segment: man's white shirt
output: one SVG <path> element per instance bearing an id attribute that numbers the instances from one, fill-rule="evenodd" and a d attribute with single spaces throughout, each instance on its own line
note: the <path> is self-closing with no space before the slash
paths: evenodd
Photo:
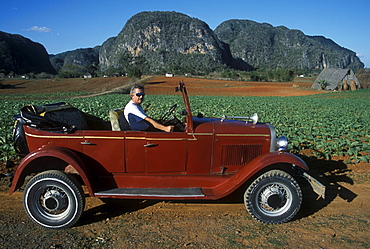
<path id="1" fill-rule="evenodd" d="M 142 131 L 147 129 L 149 126 L 144 120 L 147 116 L 142 107 L 141 106 L 136 104 L 131 100 L 125 107 L 124 112 L 125 117 L 128 122 L 129 123 L 132 130 L 138 130 Z"/>

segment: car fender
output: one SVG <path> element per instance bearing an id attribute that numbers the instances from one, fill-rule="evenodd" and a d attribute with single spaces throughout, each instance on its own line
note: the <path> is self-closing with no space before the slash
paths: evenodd
<path id="1" fill-rule="evenodd" d="M 28 174 L 33 173 L 44 171 L 46 169 L 38 169 L 36 164 L 32 164 L 33 162 L 37 162 L 38 159 L 45 158 L 50 158 L 59 159 L 65 162 L 64 167 L 50 168 L 47 169 L 53 169 L 64 170 L 68 168 L 69 170 L 79 174 L 83 181 L 86 186 L 90 196 L 94 196 L 91 181 L 91 175 L 88 169 L 84 163 L 78 155 L 73 151 L 67 148 L 55 146 L 45 146 L 30 153 L 25 157 L 23 159 L 17 167 L 12 183 L 12 184 L 8 194 L 12 194 L 15 190 L 19 188 L 23 185 L 25 178 Z M 36 169 L 33 167 L 36 166 Z"/>
<path id="2" fill-rule="evenodd" d="M 284 152 L 271 152 L 259 156 L 255 158 L 247 164 L 228 180 L 222 183 L 213 189 L 215 198 L 221 198 L 233 192 L 247 181 L 254 176 L 259 174 L 264 169 L 272 165 L 285 164 L 289 164 L 301 167 L 304 171 L 308 170 L 307 164 L 300 158 L 290 153 Z"/>

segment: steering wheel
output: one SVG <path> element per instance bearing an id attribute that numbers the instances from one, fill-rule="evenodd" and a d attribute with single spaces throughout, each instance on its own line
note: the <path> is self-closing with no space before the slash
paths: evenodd
<path id="1" fill-rule="evenodd" d="M 159 119 L 163 122 L 164 122 L 168 119 L 169 119 L 170 116 L 174 111 L 177 107 L 177 104 L 174 104 L 167 112 L 163 114 L 163 116 Z"/>

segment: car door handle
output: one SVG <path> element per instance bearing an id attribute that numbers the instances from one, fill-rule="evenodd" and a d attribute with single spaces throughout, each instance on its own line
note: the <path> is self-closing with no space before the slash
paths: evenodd
<path id="1" fill-rule="evenodd" d="M 144 147 L 154 147 L 158 146 L 158 144 L 152 143 L 147 143 L 149 144 L 145 144 Z"/>
<path id="2" fill-rule="evenodd" d="M 83 145 L 96 145 L 87 140 L 84 141 L 80 143 Z"/>

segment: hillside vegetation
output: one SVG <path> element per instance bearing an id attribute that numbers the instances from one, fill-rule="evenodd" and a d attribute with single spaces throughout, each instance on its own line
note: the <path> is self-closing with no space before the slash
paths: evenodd
<path id="1" fill-rule="evenodd" d="M 0 31 L 0 74 L 9 74 L 10 72 L 18 74 L 23 74 L 32 72 L 37 73 L 45 72 L 46 73 L 54 74 L 57 72 L 50 63 L 48 55 L 44 46 L 38 43 L 32 41 L 20 35 L 14 35 L 3 32 Z"/>
<path id="2" fill-rule="evenodd" d="M 354 52 L 341 47 L 331 40 L 321 36 L 308 36 L 299 30 L 292 30 L 282 26 L 275 27 L 266 23 L 259 23 L 248 20 L 230 20 L 224 22 L 217 27 L 215 32 L 220 39 L 229 45 L 233 57 L 242 59 L 250 64 L 255 68 L 263 68 L 267 69 L 282 68 L 309 69 L 340 68 L 351 68 L 356 69 L 364 66 Z"/>

